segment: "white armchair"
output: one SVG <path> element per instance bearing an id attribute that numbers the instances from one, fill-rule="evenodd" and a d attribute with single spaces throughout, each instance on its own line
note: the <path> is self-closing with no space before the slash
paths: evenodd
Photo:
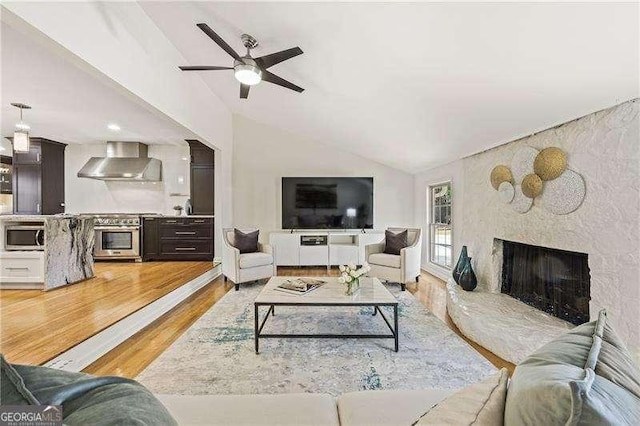
<path id="1" fill-rule="evenodd" d="M 397 282 L 401 284 L 402 291 L 404 291 L 406 282 L 414 280 L 419 281 L 421 261 L 421 248 L 422 244 L 421 235 L 421 229 L 417 228 L 388 228 L 388 230 L 395 233 L 407 230 L 409 246 L 401 250 L 399 255 L 395 255 L 384 253 L 385 245 L 385 241 L 375 244 L 365 246 L 365 257 L 371 268 L 367 275 L 392 282 Z"/>
<path id="2" fill-rule="evenodd" d="M 235 291 L 239 290 L 239 285 L 246 282 L 269 278 L 277 274 L 274 251 L 270 245 L 258 243 L 258 252 L 241 254 L 239 250 L 234 246 L 234 228 L 228 228 L 223 230 L 223 250 L 222 271 L 224 276 L 224 280 L 230 279 L 235 285 Z M 245 229 L 239 229 L 243 232 L 252 232 L 257 229 Z"/>

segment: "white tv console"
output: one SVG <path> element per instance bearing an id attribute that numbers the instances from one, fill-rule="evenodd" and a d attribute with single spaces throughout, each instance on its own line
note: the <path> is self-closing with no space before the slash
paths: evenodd
<path id="1" fill-rule="evenodd" d="M 272 232 L 269 237 L 269 243 L 275 248 L 275 262 L 277 266 L 332 266 L 353 263 L 360 265 L 365 262 L 365 245 L 378 243 L 384 239 L 384 232 L 368 230 L 364 234 L 360 231 L 308 231 L 282 231 Z"/>

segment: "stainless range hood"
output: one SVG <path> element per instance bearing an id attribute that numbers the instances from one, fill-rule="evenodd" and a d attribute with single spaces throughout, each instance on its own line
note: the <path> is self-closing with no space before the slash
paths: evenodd
<path id="1" fill-rule="evenodd" d="M 160 160 L 148 157 L 148 145 L 137 142 L 107 142 L 106 157 L 92 157 L 82 168 L 77 175 L 78 177 L 105 180 L 134 181 L 161 181 L 161 172 L 162 164 Z"/>

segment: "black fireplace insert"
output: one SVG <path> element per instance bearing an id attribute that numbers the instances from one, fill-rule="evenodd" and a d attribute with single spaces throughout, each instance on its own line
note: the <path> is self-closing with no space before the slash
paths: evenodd
<path id="1" fill-rule="evenodd" d="M 578 325 L 589 321 L 590 281 L 590 274 L 587 254 L 548 248 L 507 241 L 503 241 L 503 259 L 501 292 L 509 295 L 525 303 L 571 323 Z"/>

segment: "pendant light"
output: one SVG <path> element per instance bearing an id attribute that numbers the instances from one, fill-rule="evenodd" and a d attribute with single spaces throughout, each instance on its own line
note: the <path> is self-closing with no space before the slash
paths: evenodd
<path id="1" fill-rule="evenodd" d="M 23 121 L 22 113 L 23 109 L 31 109 L 31 106 L 21 103 L 11 103 L 11 105 L 15 107 L 20 109 L 20 121 L 15 125 L 15 129 L 13 137 L 13 148 L 14 152 L 29 152 L 30 146 L 30 141 L 29 134 L 30 126 Z"/>

